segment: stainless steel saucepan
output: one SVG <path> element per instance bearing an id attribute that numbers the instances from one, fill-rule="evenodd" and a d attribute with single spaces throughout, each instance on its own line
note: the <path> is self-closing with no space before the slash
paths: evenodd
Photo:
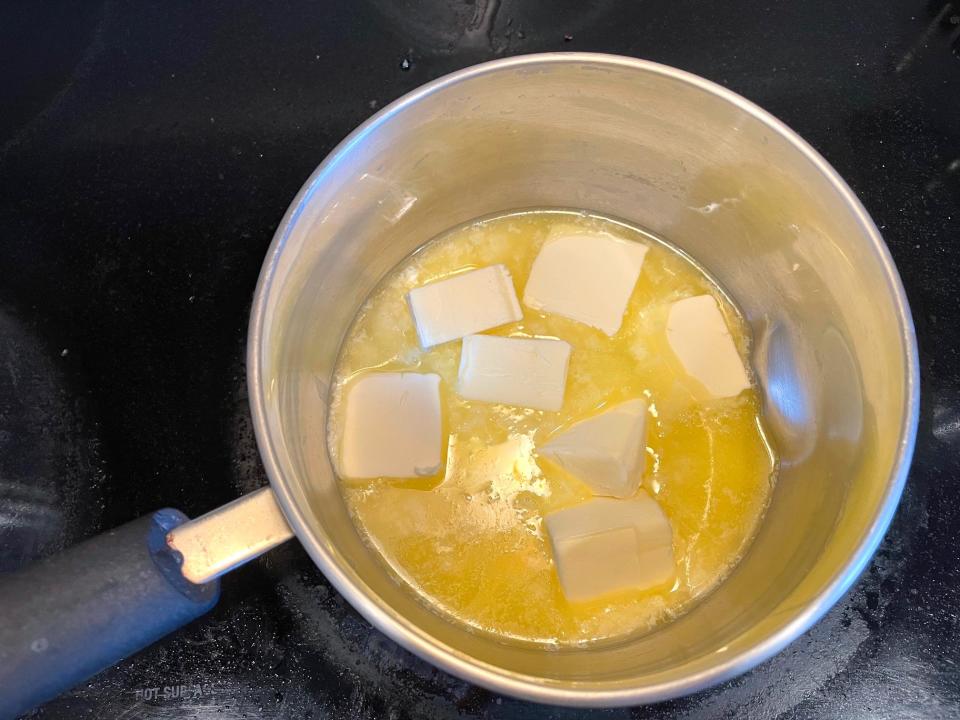
<path id="1" fill-rule="evenodd" d="M 783 648 L 820 618 L 856 580 L 887 530 L 905 482 L 916 433 L 919 394 L 917 352 L 911 317 L 896 269 L 876 227 L 849 188 L 825 160 L 781 122 L 730 91 L 677 69 L 629 58 L 577 53 L 521 56 L 468 68 L 423 86 L 381 111 L 344 140 L 305 183 L 277 230 L 259 280 L 250 324 L 247 363 L 252 415 L 270 486 L 195 520 L 166 509 L 105 534 L 0 582 L 0 715 L 11 715 L 54 695 L 205 612 L 217 601 L 219 576 L 295 535 L 328 579 L 375 627 L 436 666 L 495 691 L 543 702 L 587 706 L 635 705 L 690 693 L 742 673 Z M 348 515 L 325 450 L 327 394 L 341 339 L 364 297 L 397 262 L 440 231 L 489 213 L 530 207 L 576 207 L 625 219 L 671 240 L 706 266 L 739 303 L 754 333 L 752 362 L 765 392 L 765 412 L 783 463 L 769 509 L 749 552 L 726 582 L 682 617 L 655 632 L 611 644 L 549 651 L 477 634 L 428 609 L 397 581 L 364 543 Z"/>

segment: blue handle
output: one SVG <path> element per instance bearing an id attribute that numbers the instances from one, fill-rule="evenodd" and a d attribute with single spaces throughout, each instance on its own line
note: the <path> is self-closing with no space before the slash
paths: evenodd
<path id="1" fill-rule="evenodd" d="M 0 577 L 0 718 L 12 718 L 53 697 L 207 612 L 216 604 L 219 594 L 219 580 L 195 586 L 180 575 L 178 559 L 166 548 L 165 534 L 189 518 L 176 510 L 164 509 L 81 543 L 66 552 L 11 575 Z"/>

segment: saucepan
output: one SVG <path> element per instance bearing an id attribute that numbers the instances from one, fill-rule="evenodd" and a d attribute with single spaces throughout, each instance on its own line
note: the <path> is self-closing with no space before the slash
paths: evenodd
<path id="1" fill-rule="evenodd" d="M 916 343 L 907 301 L 889 252 L 863 206 L 827 162 L 785 125 L 743 98 L 699 77 L 651 62 L 599 54 L 565 53 L 513 57 L 465 69 L 427 84 L 382 110 L 345 139 L 307 181 L 282 220 L 261 271 L 249 328 L 247 365 L 252 417 L 270 486 L 193 521 L 174 510 L 161 510 L 3 580 L 0 592 L 0 713 L 11 714 L 40 702 L 199 616 L 217 602 L 219 576 L 295 535 L 330 582 L 369 622 L 401 645 L 446 671 L 496 692 L 547 703 L 586 706 L 615 706 L 652 702 L 691 693 L 742 673 L 785 647 L 825 614 L 862 572 L 891 521 L 907 475 L 917 427 L 919 387 Z M 462 222 L 515 208 L 580 208 L 626 220 L 672 241 L 705 266 L 736 300 L 753 332 L 752 364 L 763 389 L 765 416 L 782 460 L 767 514 L 745 557 L 720 587 L 680 617 L 655 631 L 604 644 L 549 649 L 504 641 L 469 629 L 428 608 L 398 582 L 358 534 L 340 495 L 324 442 L 329 385 L 342 338 L 363 299 L 387 272 L 426 240 Z"/>

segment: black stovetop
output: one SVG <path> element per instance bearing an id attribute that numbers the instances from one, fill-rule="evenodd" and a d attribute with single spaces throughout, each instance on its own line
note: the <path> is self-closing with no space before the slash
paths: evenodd
<path id="1" fill-rule="evenodd" d="M 740 679 L 692 697 L 653 707 L 602 712 L 603 717 L 757 718 L 960 717 L 960 307 L 960 2 L 914 0 L 788 2 L 673 0 L 328 0 L 324 2 L 14 2 L 0 4 L 0 570 L 6 570 L 168 504 L 195 516 L 265 482 L 248 418 L 243 357 L 248 308 L 260 264 L 277 223 L 304 179 L 339 140 L 377 108 L 427 80 L 481 60 L 534 51 L 591 50 L 638 56 L 680 67 L 721 83 L 775 113 L 819 149 L 859 194 L 889 243 L 911 301 L 920 343 L 924 395 L 915 463 L 893 528 L 864 577 L 827 617 L 785 652 Z M 586 715 L 497 697 L 430 668 L 372 629 L 333 591 L 296 542 L 225 578 L 222 600 L 213 613 L 35 712 L 38 718 L 571 718 Z"/>

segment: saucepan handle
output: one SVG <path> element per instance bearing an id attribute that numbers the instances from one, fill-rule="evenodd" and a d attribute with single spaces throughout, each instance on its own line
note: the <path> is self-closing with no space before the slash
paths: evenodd
<path id="1" fill-rule="evenodd" d="M 12 718 L 64 691 L 209 611 L 219 597 L 219 576 L 293 536 L 269 488 L 264 488 L 192 521 L 178 510 L 164 509 L 96 537 L 17 573 L 0 577 L 0 718 Z"/>

